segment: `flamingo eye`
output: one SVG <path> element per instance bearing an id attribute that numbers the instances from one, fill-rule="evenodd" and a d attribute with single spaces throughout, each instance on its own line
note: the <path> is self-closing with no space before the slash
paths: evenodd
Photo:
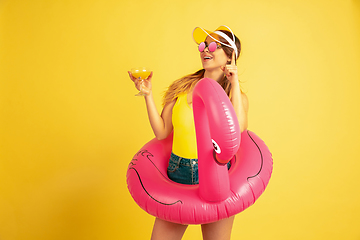
<path id="1" fill-rule="evenodd" d="M 216 153 L 219 154 L 221 153 L 221 150 L 218 144 L 212 139 L 213 146 Z"/>

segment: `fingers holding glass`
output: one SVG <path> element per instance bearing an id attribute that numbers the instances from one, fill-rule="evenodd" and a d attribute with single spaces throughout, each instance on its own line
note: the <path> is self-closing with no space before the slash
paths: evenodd
<path id="1" fill-rule="evenodd" d="M 148 94 L 142 90 L 146 88 L 144 84 L 144 80 L 150 78 L 151 75 L 152 77 L 152 72 L 148 69 L 144 67 L 140 68 L 133 68 L 131 71 L 132 79 L 139 90 L 140 90 L 138 94 L 134 95 L 137 96 L 144 96 Z"/>

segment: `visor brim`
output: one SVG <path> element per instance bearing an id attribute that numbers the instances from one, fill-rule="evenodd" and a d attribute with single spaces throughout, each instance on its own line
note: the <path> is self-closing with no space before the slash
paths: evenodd
<path id="1" fill-rule="evenodd" d="M 206 42 L 205 41 L 208 36 L 212 38 L 213 40 L 225 45 L 228 45 L 228 43 L 221 42 L 220 39 L 219 35 L 214 32 L 222 30 L 228 31 L 232 33 L 231 29 L 230 29 L 226 26 L 219 26 L 215 31 L 211 31 L 204 29 L 200 27 L 196 27 L 193 31 L 193 38 L 196 43 L 199 44 L 202 42 Z M 234 37 L 233 40 L 235 41 Z"/>

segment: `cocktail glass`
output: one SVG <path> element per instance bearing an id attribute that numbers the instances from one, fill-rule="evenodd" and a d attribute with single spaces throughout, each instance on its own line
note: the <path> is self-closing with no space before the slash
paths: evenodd
<path id="1" fill-rule="evenodd" d="M 144 96 L 146 95 L 142 90 L 143 81 L 150 75 L 151 71 L 148 69 L 144 67 L 140 68 L 135 68 L 131 69 L 131 74 L 132 72 L 133 77 L 137 78 L 140 82 L 140 89 L 139 93 L 134 96 Z"/>

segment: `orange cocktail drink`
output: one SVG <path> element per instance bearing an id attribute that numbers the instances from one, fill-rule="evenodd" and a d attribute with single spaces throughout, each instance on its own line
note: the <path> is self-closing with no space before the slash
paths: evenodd
<path id="1" fill-rule="evenodd" d="M 141 91 L 141 87 L 143 83 L 143 79 L 144 81 L 150 75 L 151 71 L 148 69 L 144 67 L 140 68 L 133 68 L 131 71 L 132 76 L 135 78 L 140 80 L 140 92 L 134 96 L 144 96 L 145 94 Z"/>

